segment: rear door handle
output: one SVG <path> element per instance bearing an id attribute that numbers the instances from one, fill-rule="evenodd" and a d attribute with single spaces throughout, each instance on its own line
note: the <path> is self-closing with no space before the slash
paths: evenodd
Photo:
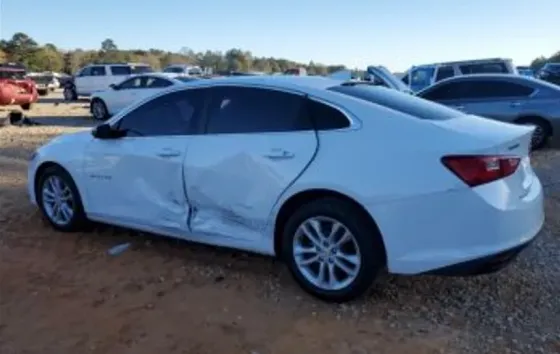
<path id="1" fill-rule="evenodd" d="M 272 160 L 289 159 L 295 157 L 294 153 L 291 152 L 286 150 L 280 149 L 273 149 L 269 154 L 265 154 L 264 157 L 265 157 Z"/>
<path id="2" fill-rule="evenodd" d="M 171 149 L 163 149 L 162 151 L 157 153 L 157 156 L 163 158 L 168 158 L 177 157 L 181 155 L 181 152 L 177 150 Z"/>

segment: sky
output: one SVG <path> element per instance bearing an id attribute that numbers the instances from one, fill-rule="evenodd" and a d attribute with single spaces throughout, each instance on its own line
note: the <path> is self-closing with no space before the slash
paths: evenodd
<path id="1" fill-rule="evenodd" d="M 343 64 L 352 68 L 364 68 L 368 65 L 384 65 L 394 71 L 403 71 L 411 66 L 436 62 L 495 57 L 513 58 L 515 65 L 526 65 L 538 55 L 549 56 L 560 49 L 560 0 L 285 0 L 281 1 L 245 0 L 205 0 L 197 2 L 192 0 L 159 0 L 155 1 L 121 0 L 0 0 L 0 38 L 8 39 L 16 32 L 24 32 L 40 43 L 52 43 L 61 48 L 98 49 L 103 39 L 110 38 L 122 49 L 149 48 L 177 51 L 184 47 L 199 51 L 238 48 L 251 51 L 254 55 L 280 57 L 306 63 L 310 61 L 326 64 Z"/>

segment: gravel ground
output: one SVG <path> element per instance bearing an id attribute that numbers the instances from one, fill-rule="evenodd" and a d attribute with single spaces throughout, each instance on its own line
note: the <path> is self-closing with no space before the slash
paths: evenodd
<path id="1" fill-rule="evenodd" d="M 87 117 L 86 103 L 58 104 L 57 98 L 50 98 L 33 108 L 29 116 L 47 125 L 34 127 L 4 127 L 0 132 L 0 353 L 170 353 L 424 353 L 560 353 L 560 152 L 551 149 L 536 153 L 532 161 L 546 189 L 547 222 L 538 239 L 511 266 L 496 274 L 470 278 L 420 277 L 388 277 L 366 297 L 350 304 L 337 306 L 324 304 L 307 296 L 295 285 L 282 265 L 268 258 L 170 240 L 106 226 L 98 226 L 92 233 L 60 234 L 49 229 L 28 202 L 25 192 L 26 159 L 36 147 L 52 137 L 93 125 Z M 122 242 L 132 242 L 133 247 L 116 258 L 106 255 L 106 249 Z"/>

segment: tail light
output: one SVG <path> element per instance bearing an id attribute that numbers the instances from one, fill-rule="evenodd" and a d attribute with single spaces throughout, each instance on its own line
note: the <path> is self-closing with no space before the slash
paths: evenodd
<path id="1" fill-rule="evenodd" d="M 521 158 L 513 156 L 463 155 L 444 156 L 441 161 L 446 167 L 469 186 L 473 187 L 492 182 L 512 175 L 517 169 L 520 163 Z"/>

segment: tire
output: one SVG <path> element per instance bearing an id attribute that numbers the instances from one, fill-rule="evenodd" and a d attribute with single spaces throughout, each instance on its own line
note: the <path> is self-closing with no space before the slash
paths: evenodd
<path id="1" fill-rule="evenodd" d="M 95 120 L 100 121 L 104 121 L 108 119 L 109 117 L 107 106 L 103 100 L 96 98 L 95 98 L 91 101 L 90 106 L 91 106 L 90 110 L 92 115 Z"/>
<path id="2" fill-rule="evenodd" d="M 38 95 L 40 96 L 44 96 L 48 95 L 48 91 L 49 93 L 48 89 L 46 90 L 38 90 Z"/>
<path id="3" fill-rule="evenodd" d="M 527 125 L 534 126 L 535 130 L 532 137 L 531 144 L 531 151 L 542 149 L 546 145 L 549 138 L 552 134 L 549 124 L 544 120 L 540 118 L 534 117 L 536 118 L 525 118 L 518 121 L 517 123 L 523 125 Z"/>
<path id="4" fill-rule="evenodd" d="M 20 106 L 23 110 L 27 111 L 31 109 L 32 108 L 32 104 L 30 103 L 25 103 L 27 104 L 23 104 Z"/>
<path id="5" fill-rule="evenodd" d="M 65 100 L 68 101 L 76 101 L 78 98 L 77 94 L 74 88 L 72 87 L 65 87 L 63 91 L 63 95 Z"/>
<path id="6" fill-rule="evenodd" d="M 87 223 L 87 219 L 84 210 L 80 194 L 72 178 L 64 169 L 57 165 L 53 165 L 46 168 L 38 178 L 38 182 L 36 185 L 36 199 L 43 216 L 54 229 L 64 232 L 70 232 L 83 230 Z M 58 195 L 67 198 L 65 204 L 72 212 L 70 217 L 67 212 L 59 211 L 58 215 L 65 216 L 65 220 L 56 219 L 54 203 L 56 193 L 51 182 L 58 181 L 58 185 L 63 192 Z M 51 202 L 45 198 L 50 198 Z M 45 189 L 50 192 L 46 193 Z"/>
<path id="7" fill-rule="evenodd" d="M 301 206 L 290 216 L 283 229 L 282 240 L 282 256 L 297 283 L 308 293 L 324 301 L 340 303 L 353 300 L 364 294 L 372 285 L 378 276 L 386 267 L 386 255 L 382 238 L 371 218 L 360 208 L 351 202 L 340 198 L 326 197 L 309 202 Z M 353 236 L 353 240 L 339 245 L 340 249 L 331 249 L 334 253 L 323 254 L 323 266 L 326 272 L 333 266 L 337 280 L 342 279 L 341 274 L 342 270 L 339 266 L 340 261 L 348 268 L 351 264 L 335 255 L 357 253 L 356 259 L 360 261 L 358 266 L 353 266 L 355 275 L 338 284 L 338 286 L 320 286 L 310 279 L 310 273 L 319 274 L 320 262 L 312 262 L 317 266 L 304 269 L 297 263 L 306 257 L 294 255 L 295 244 L 304 247 L 309 247 L 312 243 L 302 246 L 302 240 L 308 239 L 301 232 L 303 224 L 313 219 L 318 220 L 324 227 L 335 221 L 343 225 Z M 309 257 L 304 260 L 314 258 L 313 253 L 308 253 Z M 335 239 L 342 237 L 339 231 Z M 356 248 L 360 252 L 353 252 Z M 323 230 L 328 232 L 328 227 Z M 338 259 L 333 261 L 333 257 Z"/>

